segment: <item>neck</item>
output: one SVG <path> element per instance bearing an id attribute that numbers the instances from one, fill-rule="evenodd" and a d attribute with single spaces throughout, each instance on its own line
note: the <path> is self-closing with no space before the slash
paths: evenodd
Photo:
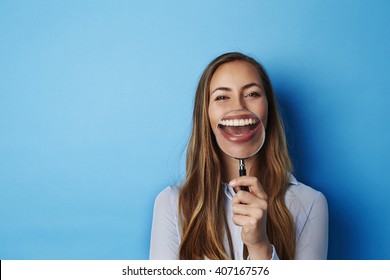
<path id="1" fill-rule="evenodd" d="M 222 174 L 222 178 L 224 182 L 229 183 L 230 181 L 239 177 L 239 160 L 230 157 L 225 155 L 223 155 L 222 160 L 222 169 L 223 167 Z M 253 164 L 255 157 L 254 157 L 247 159 L 244 161 L 247 175 L 250 175 L 251 168 Z"/>

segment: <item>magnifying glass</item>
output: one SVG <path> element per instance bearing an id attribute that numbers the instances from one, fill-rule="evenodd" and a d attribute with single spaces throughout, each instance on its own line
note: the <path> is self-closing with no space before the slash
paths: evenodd
<path id="1" fill-rule="evenodd" d="M 265 140 L 265 129 L 260 117 L 254 113 L 247 110 L 235 110 L 227 113 L 219 120 L 215 133 L 217 143 L 220 149 L 228 156 L 238 160 L 239 166 L 239 176 L 246 176 L 245 160 L 257 154 L 263 145 Z M 247 186 L 241 186 L 242 190 L 250 191 Z"/>

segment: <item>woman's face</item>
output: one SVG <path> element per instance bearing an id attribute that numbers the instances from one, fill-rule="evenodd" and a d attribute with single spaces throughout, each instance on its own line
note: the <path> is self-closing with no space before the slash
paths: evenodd
<path id="1" fill-rule="evenodd" d="M 264 132 L 261 123 L 266 127 L 268 114 L 268 102 L 261 79 L 255 67 L 251 64 L 247 62 L 238 60 L 221 65 L 215 72 L 210 82 L 210 101 L 208 111 L 211 126 L 220 148 L 227 154 L 233 157 L 240 158 L 244 158 L 253 154 L 259 146 L 259 138 L 264 137 Z"/>

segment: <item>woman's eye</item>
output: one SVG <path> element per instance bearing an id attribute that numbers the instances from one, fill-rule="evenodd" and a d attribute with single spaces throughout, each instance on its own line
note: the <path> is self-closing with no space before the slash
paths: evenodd
<path id="1" fill-rule="evenodd" d="M 226 100 L 229 98 L 226 96 L 218 96 L 214 99 L 217 101 L 221 101 Z"/>
<path id="2" fill-rule="evenodd" d="M 247 93 L 246 97 L 259 97 L 262 95 L 260 93 L 256 92 L 252 92 L 248 94 Z"/>

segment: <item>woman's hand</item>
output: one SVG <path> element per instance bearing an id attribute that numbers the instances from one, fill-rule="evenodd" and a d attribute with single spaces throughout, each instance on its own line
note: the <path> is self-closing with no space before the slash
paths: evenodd
<path id="1" fill-rule="evenodd" d="M 233 213 L 233 222 L 237 225 L 242 227 L 242 239 L 248 250 L 249 255 L 251 259 L 271 259 L 272 255 L 272 247 L 268 239 L 266 231 L 266 226 L 268 202 L 267 196 L 260 182 L 256 177 L 248 176 L 243 176 L 229 182 L 229 185 L 233 187 L 236 193 L 232 201 Z M 241 190 L 239 186 L 249 186 L 249 192 Z"/>

